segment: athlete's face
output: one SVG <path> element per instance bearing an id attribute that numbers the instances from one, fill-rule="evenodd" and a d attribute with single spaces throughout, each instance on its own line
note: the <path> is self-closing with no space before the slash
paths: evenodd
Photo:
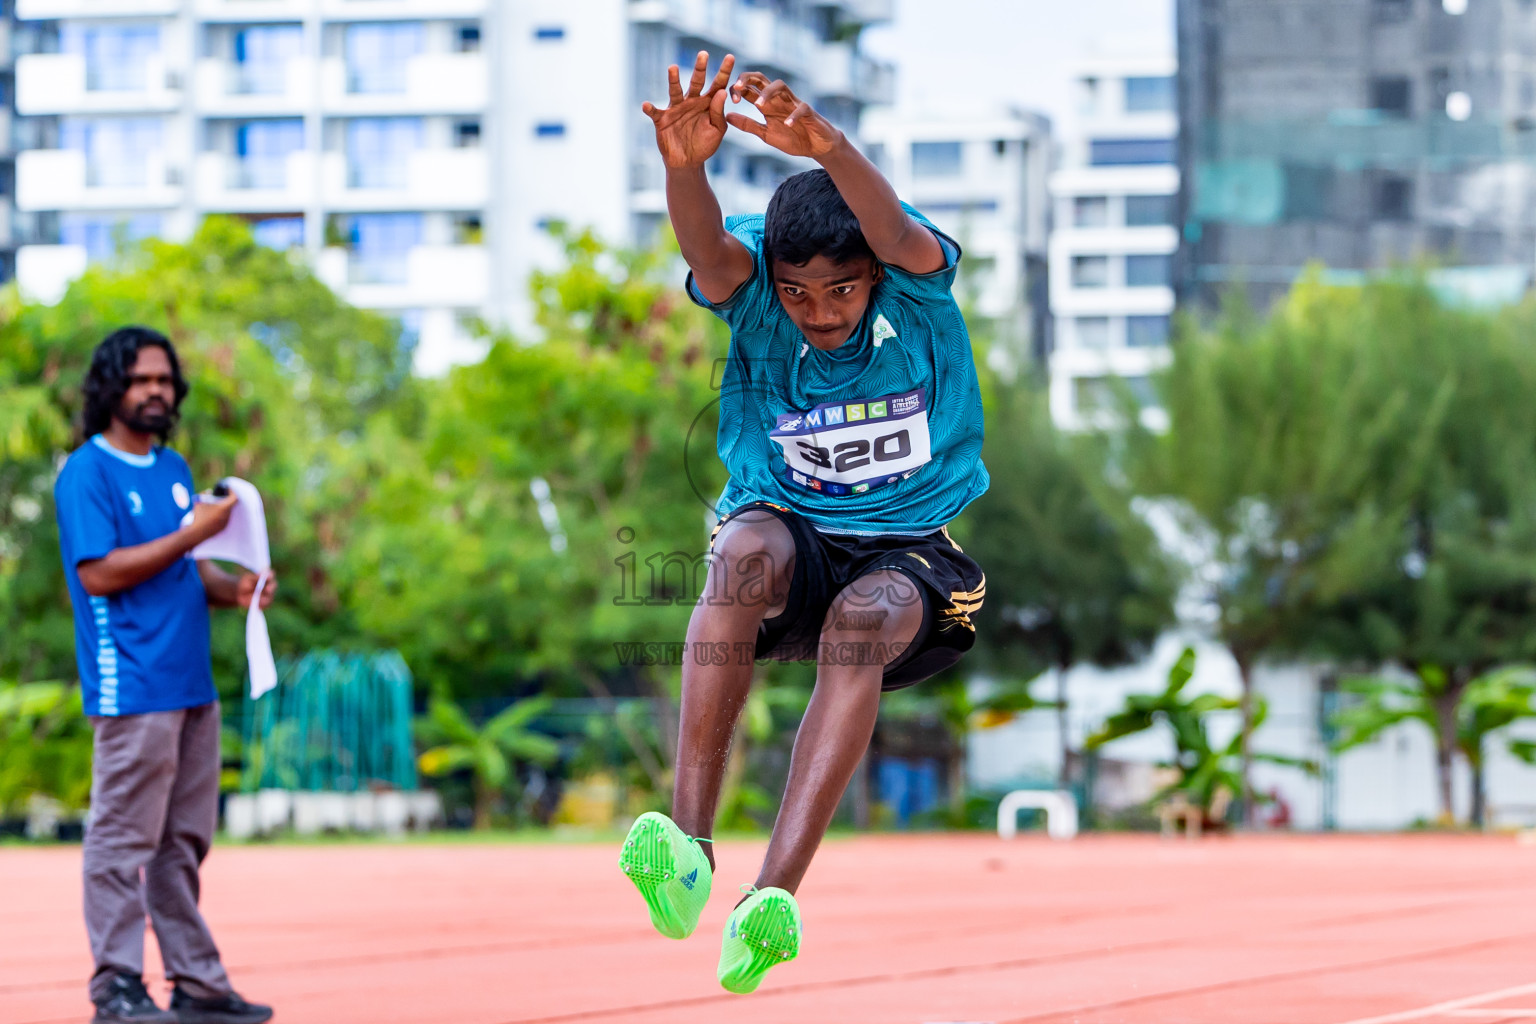
<path id="1" fill-rule="evenodd" d="M 862 258 L 844 262 L 836 262 L 823 255 L 817 255 L 801 266 L 777 260 L 773 264 L 775 290 L 787 314 L 812 345 L 823 350 L 832 350 L 847 341 L 857 327 L 868 305 L 872 291 L 883 275 L 883 268 L 872 258 Z"/>

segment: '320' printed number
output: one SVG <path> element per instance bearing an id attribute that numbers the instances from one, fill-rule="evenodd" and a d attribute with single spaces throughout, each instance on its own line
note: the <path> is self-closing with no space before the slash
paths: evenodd
<path id="1" fill-rule="evenodd" d="M 851 471 L 875 462 L 887 462 L 900 460 L 910 455 L 912 450 L 911 441 L 907 430 L 903 429 L 894 433 L 878 437 L 872 441 L 861 439 L 838 444 L 830 449 L 814 445 L 804 440 L 796 441 L 803 457 L 809 463 L 841 473 Z"/>

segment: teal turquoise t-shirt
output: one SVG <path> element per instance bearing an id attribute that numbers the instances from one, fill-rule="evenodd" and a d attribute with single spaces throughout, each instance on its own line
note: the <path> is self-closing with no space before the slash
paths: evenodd
<path id="1" fill-rule="evenodd" d="M 959 246 L 913 208 L 904 207 L 939 238 L 947 263 L 941 270 L 919 276 L 887 264 L 858 329 L 839 348 L 825 352 L 808 343 L 778 300 L 763 253 L 763 215 L 729 217 L 725 226 L 753 254 L 753 274 L 725 303 L 709 303 L 688 277 L 689 297 L 718 315 L 732 330 L 722 385 L 718 451 L 731 476 L 715 510 L 722 516 L 749 502 L 763 500 L 786 506 L 805 516 L 819 531 L 840 534 L 924 534 L 940 529 L 989 486 L 981 456 L 984 417 L 968 331 L 951 291 L 960 254 Z"/>

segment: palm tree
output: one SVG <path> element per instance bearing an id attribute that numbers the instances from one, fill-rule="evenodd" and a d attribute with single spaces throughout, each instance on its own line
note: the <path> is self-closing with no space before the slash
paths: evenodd
<path id="1" fill-rule="evenodd" d="M 519 762 L 548 765 L 558 758 L 559 748 L 553 739 L 528 729 L 529 723 L 547 710 L 552 702 L 545 696 L 516 701 L 477 729 L 460 707 L 441 693 L 432 698 L 427 715 L 417 720 L 418 736 L 432 745 L 420 755 L 419 766 L 424 774 L 436 777 L 467 769 L 472 773 L 474 789 L 474 827 L 478 830 L 489 829 L 494 802 L 514 777 L 514 766 Z"/>
<path id="2" fill-rule="evenodd" d="M 1257 761 L 1285 765 L 1315 773 L 1316 765 L 1306 760 L 1246 750 L 1246 738 L 1260 727 L 1267 716 L 1267 704 L 1260 698 L 1253 698 L 1251 723 L 1224 745 L 1213 745 L 1208 735 L 1205 718 L 1210 713 L 1242 710 L 1243 701 L 1214 694 L 1186 697 L 1183 692 L 1194 671 L 1196 652 L 1187 647 L 1169 672 L 1167 685 L 1162 693 L 1129 695 L 1124 709 L 1107 719 L 1102 728 L 1087 739 L 1085 746 L 1092 751 L 1116 739 L 1150 729 L 1160 720 L 1169 724 L 1175 743 L 1175 759 L 1163 766 L 1178 769 L 1180 778 L 1153 797 L 1159 801 L 1179 792 L 1208 815 L 1226 798 L 1243 792 L 1244 762 Z"/>

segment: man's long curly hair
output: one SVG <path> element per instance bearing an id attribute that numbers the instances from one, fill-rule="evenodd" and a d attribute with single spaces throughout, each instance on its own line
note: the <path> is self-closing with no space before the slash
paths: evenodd
<path id="1" fill-rule="evenodd" d="M 81 425 L 84 436 L 88 438 L 108 428 L 129 386 L 129 378 L 140 351 L 148 347 L 159 347 L 166 352 L 172 371 L 174 398 L 168 423 L 164 430 L 157 432 L 162 442 L 167 440 L 177 421 L 181 404 L 190 388 L 182 373 L 179 359 L 171 342 L 163 334 L 144 326 L 129 326 L 118 329 L 104 339 L 95 349 L 83 387 L 84 405 Z"/>

